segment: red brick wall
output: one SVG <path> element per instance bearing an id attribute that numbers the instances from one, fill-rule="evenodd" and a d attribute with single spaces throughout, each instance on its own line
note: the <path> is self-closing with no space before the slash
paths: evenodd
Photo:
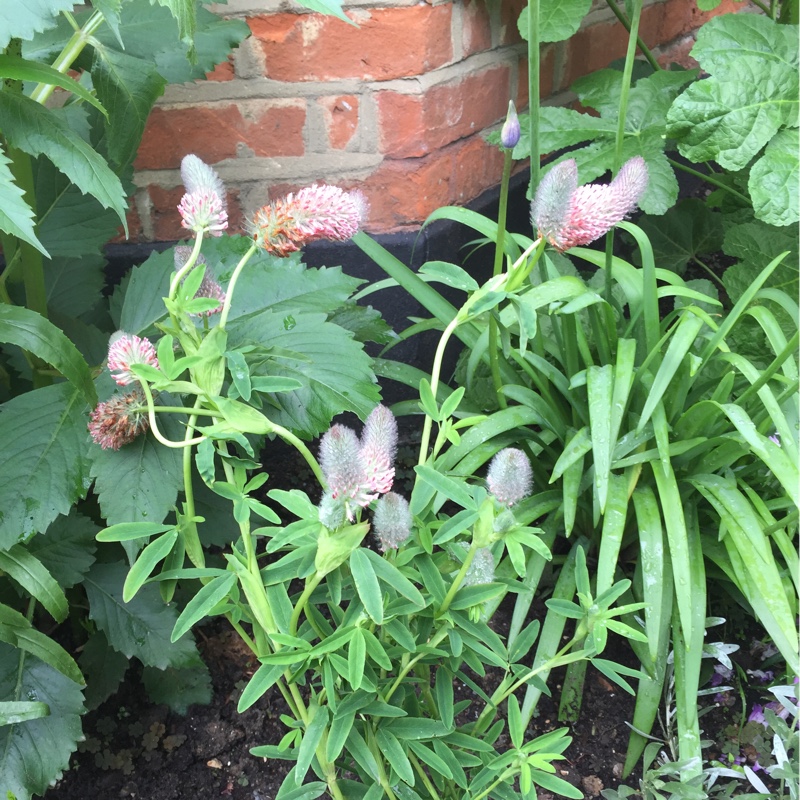
<path id="1" fill-rule="evenodd" d="M 246 19 L 253 34 L 226 64 L 220 65 L 207 82 L 170 87 L 150 117 L 136 163 L 137 193 L 131 204 L 131 236 L 145 241 L 183 238 L 175 208 L 182 193 L 178 168 L 183 155 L 192 152 L 217 168 L 228 188 L 232 230 L 253 210 L 289 190 L 318 181 L 362 189 L 371 203 L 368 231 L 383 232 L 418 226 L 438 205 L 467 203 L 500 180 L 501 157 L 483 141 L 482 133 L 503 120 L 510 97 L 523 109 L 527 104 L 526 47 L 515 26 L 523 0 L 506 0 L 490 9 L 484 0 L 438 0 L 416 3 L 405 0 L 355 0 L 346 11 L 358 28 L 332 17 L 289 11 L 281 0 L 229 0 L 218 12 Z M 569 102 L 568 86 L 577 78 L 624 55 L 627 35 L 601 1 L 597 0 L 582 29 L 572 40 L 542 47 L 541 95 L 549 103 Z M 694 31 L 711 15 L 698 12 L 695 0 L 649 0 L 642 17 L 642 37 L 664 61 L 686 59 Z M 714 14 L 734 10 L 734 0 L 724 0 Z"/>

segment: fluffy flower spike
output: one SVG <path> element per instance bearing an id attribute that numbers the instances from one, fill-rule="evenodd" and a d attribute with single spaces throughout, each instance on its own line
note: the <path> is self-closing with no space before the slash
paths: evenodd
<path id="1" fill-rule="evenodd" d="M 208 316 L 222 311 L 226 295 L 220 284 L 214 278 L 207 269 L 199 288 L 195 294 L 195 298 L 201 297 L 208 298 L 212 298 L 219 301 L 219 305 L 211 310 L 199 314 L 199 316 Z M 174 250 L 174 255 L 175 271 L 177 272 L 185 266 L 192 252 L 193 248 L 186 246 L 176 246 Z M 207 261 L 203 255 L 199 254 L 195 262 L 195 266 L 203 264 L 207 265 Z"/>
<path id="2" fill-rule="evenodd" d="M 191 153 L 183 158 L 181 166 L 181 175 L 186 191 L 180 202 L 178 209 L 182 219 L 182 226 L 196 233 L 202 231 L 218 237 L 228 226 L 228 220 L 225 188 L 216 171 Z"/>
<path id="3" fill-rule="evenodd" d="M 312 185 L 278 200 L 256 211 L 249 227 L 253 239 L 259 247 L 276 256 L 284 257 L 300 249 L 309 242 L 322 239 L 344 241 L 356 234 L 367 213 L 366 200 L 360 192 L 346 192 L 337 187 L 325 185 Z"/>
<path id="4" fill-rule="evenodd" d="M 119 331 L 110 338 L 108 354 L 108 367 L 114 379 L 118 385 L 128 385 L 138 380 L 129 367 L 135 364 L 148 364 L 156 368 L 159 367 L 155 349 L 148 339 Z"/>
<path id="5" fill-rule="evenodd" d="M 408 503 L 400 494 L 389 492 L 378 500 L 373 517 L 373 529 L 380 541 L 382 550 L 396 549 L 410 537 L 413 520 Z"/>
<path id="6" fill-rule="evenodd" d="M 495 573 L 495 564 L 493 555 L 489 547 L 484 547 L 477 550 L 469 567 L 463 581 L 463 586 L 470 586 L 491 583 L 494 581 Z"/>
<path id="7" fill-rule="evenodd" d="M 127 394 L 117 394 L 107 401 L 99 403 L 91 414 L 88 429 L 92 438 L 101 448 L 117 450 L 131 442 L 139 435 L 145 432 L 149 426 L 148 418 L 145 411 L 145 400 L 143 392 L 138 388 Z"/>
<path id="8" fill-rule="evenodd" d="M 391 411 L 383 405 L 377 405 L 367 418 L 361 439 L 361 453 L 366 473 L 366 482 L 369 490 L 378 494 L 386 494 L 392 487 L 394 476 L 394 462 L 396 457 L 398 433 L 396 421 Z"/>
<path id="9" fill-rule="evenodd" d="M 577 187 L 577 165 L 573 159 L 566 160 L 554 166 L 541 181 L 532 204 L 531 218 L 534 226 L 542 236 L 559 251 L 590 243 L 604 234 L 633 211 L 647 188 L 648 172 L 644 159 L 638 156 L 627 161 L 609 185 L 591 184 Z"/>
<path id="10" fill-rule="evenodd" d="M 487 482 L 490 494 L 500 503 L 505 506 L 513 506 L 530 494 L 532 487 L 532 470 L 530 462 L 526 454 L 521 450 L 514 448 L 505 448 L 497 453 L 491 461 L 487 475 Z"/>

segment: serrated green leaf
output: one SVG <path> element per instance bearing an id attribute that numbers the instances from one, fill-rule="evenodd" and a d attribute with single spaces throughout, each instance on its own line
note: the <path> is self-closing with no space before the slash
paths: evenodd
<path id="1" fill-rule="evenodd" d="M 771 140 L 783 125 L 797 125 L 798 105 L 798 80 L 796 63 L 793 69 L 784 63 L 740 58 L 732 59 L 725 71 L 693 84 L 676 99 L 667 117 L 669 136 L 678 140 L 678 148 L 681 154 L 694 161 L 714 160 L 727 169 L 736 170 L 744 168 L 765 144 Z"/>
<path id="2" fill-rule="evenodd" d="M 800 184 L 800 167 L 798 129 L 782 130 L 769 142 L 762 157 L 753 165 L 748 182 L 748 186 L 756 217 L 771 225 L 785 226 L 798 221 L 800 214 L 798 199 L 798 184 Z"/>
<path id="3" fill-rule="evenodd" d="M 662 216 L 654 217 L 645 215 L 638 220 L 638 224 L 647 235 L 652 245 L 656 262 L 660 267 L 668 269 L 682 275 L 688 262 L 695 257 L 721 251 L 723 238 L 722 215 L 710 210 L 701 200 L 693 198 L 682 200 Z"/>
<path id="4" fill-rule="evenodd" d="M 12 702 L 14 701 L 4 702 L 0 701 L 0 727 L 7 725 L 11 725 L 47 716 L 49 715 L 49 708 L 46 703 L 40 702 L 22 701 Z"/>
<path id="5" fill-rule="evenodd" d="M 82 694 L 79 686 L 48 665 L 31 656 L 4 643 L 0 643 L 0 701 L 20 702 L 28 701 L 46 703 L 50 713 L 43 717 L 0 727 L 0 797 L 29 798 L 32 794 L 43 795 L 51 782 L 59 778 L 68 765 L 70 757 L 82 735 L 80 717 L 84 710 Z"/>
<path id="6" fill-rule="evenodd" d="M 80 667 L 86 678 L 85 702 L 88 710 L 95 709 L 117 691 L 124 677 L 129 665 L 129 659 L 123 654 L 113 649 L 109 644 L 104 634 L 100 631 L 95 631 L 89 637 L 82 650 L 79 660 Z"/>
<path id="7" fill-rule="evenodd" d="M 212 700 L 212 687 L 211 678 L 208 668 L 199 656 L 185 667 L 162 670 L 151 667 L 145 667 L 141 676 L 149 698 L 152 703 L 167 705 L 175 714 L 186 715 L 190 705 L 195 704 L 206 705 Z"/>
<path id="8" fill-rule="evenodd" d="M 177 494 L 183 483 L 182 478 L 181 451 L 173 448 L 166 448 L 149 434 L 140 436 L 131 443 L 116 451 L 103 449 L 93 444 L 90 454 L 92 459 L 91 475 L 95 480 L 95 490 L 104 516 L 111 526 L 122 522 L 149 522 L 158 524 L 175 505 Z M 169 415 L 160 415 L 159 422 L 163 433 L 172 438 L 180 438 L 183 433 L 173 420 L 163 419 Z"/>
<path id="9" fill-rule="evenodd" d="M 125 603 L 122 598 L 122 585 L 128 570 L 123 562 L 106 564 L 95 564 L 84 581 L 90 605 L 89 616 L 105 634 L 109 642 L 115 649 L 129 657 L 135 656 L 145 665 L 163 669 L 169 666 L 180 667 L 190 663 L 196 654 L 196 648 L 191 638 L 187 637 L 171 644 L 170 637 L 178 614 L 174 608 L 164 605 L 157 588 L 153 585 L 146 585 L 131 602 Z"/>
<path id="10" fill-rule="evenodd" d="M 73 344 L 56 326 L 36 312 L 23 307 L 4 304 L 0 307 L 0 341 L 16 345 L 40 358 L 53 366 L 81 392 L 85 402 L 93 404 L 97 398 L 88 365 Z"/>
<path id="11" fill-rule="evenodd" d="M 62 588 L 69 588 L 80 582 L 95 560 L 94 554 L 96 547 L 94 538 L 99 528 L 91 519 L 76 512 L 73 507 L 68 516 L 60 516 L 47 528 L 46 532 L 35 537 L 26 545 L 28 552 L 39 560 L 48 570 Z"/>
<path id="12" fill-rule="evenodd" d="M 541 42 L 558 42 L 570 38 L 579 28 L 584 16 L 588 13 L 591 6 L 591 0 L 544 0 L 539 7 L 539 38 Z M 524 40 L 529 41 L 529 7 L 524 7 L 519 17 L 518 26 L 520 34 Z"/>
<path id="13" fill-rule="evenodd" d="M 0 147 L 0 229 L 30 244 L 46 256 L 50 255 L 47 250 L 37 237 L 34 228 L 34 213 L 24 198 L 24 192 L 16 183 L 14 176 L 8 166 L 11 162 Z"/>
<path id="14" fill-rule="evenodd" d="M 119 328 L 131 334 L 142 335 L 155 323 L 166 317 L 166 312 L 162 298 L 168 295 L 170 279 L 174 271 L 174 250 L 168 250 L 162 253 L 152 253 L 142 265 L 135 267 L 114 293 L 112 300 L 112 313 Z M 113 315 L 116 307 L 117 313 Z"/>
<path id="15" fill-rule="evenodd" d="M 109 157 L 120 168 L 128 167 L 135 156 L 143 134 L 146 121 L 155 102 L 163 92 L 166 81 L 156 70 L 151 62 L 98 44 L 94 49 L 95 54 L 92 69 L 92 81 L 99 98 L 108 110 L 110 116 L 106 127 Z"/>
<path id="16" fill-rule="evenodd" d="M 67 514 L 75 501 L 85 495 L 89 484 L 87 456 L 88 445 L 86 403 L 79 391 L 69 383 L 61 383 L 26 393 L 0 406 L 0 440 L 4 441 L 0 455 L 0 548 L 6 548 L 43 530 L 60 514 Z"/>
<path id="17" fill-rule="evenodd" d="M 4 50 L 12 38 L 27 40 L 34 38 L 34 33 L 40 33 L 56 25 L 57 15 L 64 11 L 72 11 L 74 4 L 73 0 L 27 0 L 24 4 L 13 2 L 0 4 L 0 50 Z"/>
<path id="18" fill-rule="evenodd" d="M 33 156 L 46 155 L 82 191 L 95 197 L 103 207 L 113 209 L 125 224 L 126 201 L 125 193 L 119 180 L 101 156 L 74 131 L 55 110 L 47 109 L 27 97 L 4 92 L 0 96 L 0 125 L 9 144 Z"/>

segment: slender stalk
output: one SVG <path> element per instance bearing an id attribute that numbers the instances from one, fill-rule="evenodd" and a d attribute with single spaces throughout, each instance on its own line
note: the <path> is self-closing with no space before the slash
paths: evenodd
<path id="1" fill-rule="evenodd" d="M 188 526 L 182 529 L 186 552 L 194 565 L 199 568 L 203 568 L 205 564 L 203 548 L 198 535 L 196 522 L 193 521 L 195 516 L 195 506 L 192 479 L 193 475 L 192 466 L 192 445 L 186 445 L 183 450 L 182 459 L 184 491 L 185 499 L 184 511 L 189 520 Z M 194 409 L 198 409 L 202 398 L 197 397 L 194 403 L 193 413 L 189 416 L 184 442 L 188 442 L 192 437 L 192 433 L 197 422 L 197 414 Z"/>
<path id="2" fill-rule="evenodd" d="M 287 429 L 282 426 L 270 421 L 271 431 L 294 446 L 302 456 L 311 469 L 323 489 L 327 487 L 327 483 L 317 460 L 305 444 L 297 436 Z"/>
<path id="3" fill-rule="evenodd" d="M 630 23 L 628 45 L 623 73 L 618 111 L 618 123 L 615 142 L 614 160 L 612 166 L 612 173 L 615 177 L 622 164 L 622 157 L 632 74 L 636 51 L 638 34 L 643 4 L 643 0 L 632 0 L 633 12 Z M 612 274 L 614 231 L 613 227 L 608 233 L 606 238 L 605 281 L 604 295 L 607 302 L 611 303 L 613 280 Z"/>
<path id="4" fill-rule="evenodd" d="M 743 202 L 748 206 L 752 206 L 752 201 L 746 196 L 709 174 L 701 172 L 673 159 L 669 158 L 667 160 L 673 168 L 678 169 L 701 179 L 705 182 L 710 184 L 729 193 L 733 197 L 735 197 Z"/>
<path id="5" fill-rule="evenodd" d="M 539 110 L 540 102 L 540 26 L 539 22 L 540 10 L 540 0 L 528 0 L 528 20 L 529 24 L 528 41 L 529 115 L 530 171 L 529 197 L 533 198 L 539 183 L 540 163 Z"/>
<path id="6" fill-rule="evenodd" d="M 406 676 L 425 655 L 424 653 L 420 653 L 406 663 L 397 675 L 395 680 L 384 697 L 384 701 L 388 703 L 390 698 L 401 684 Z M 445 624 L 434 636 L 428 643 L 429 647 L 433 648 L 441 642 L 448 634 L 449 628 L 449 624 Z"/>
<path id="7" fill-rule="evenodd" d="M 52 65 L 54 69 L 63 74 L 69 71 L 76 60 L 87 44 L 90 38 L 103 23 L 105 19 L 101 11 L 95 11 L 89 18 L 82 29 L 77 29 L 64 48 Z M 45 103 L 52 94 L 55 88 L 54 84 L 40 83 L 35 88 L 31 94 L 31 99 L 41 104 Z"/>
<path id="8" fill-rule="evenodd" d="M 201 436 L 177 442 L 168 439 L 161 433 L 156 420 L 155 408 L 151 391 L 149 386 L 146 381 L 140 378 L 139 381 L 145 395 L 147 403 L 148 416 L 151 430 L 156 439 L 165 446 L 175 449 L 186 448 L 198 444 L 208 437 Z"/>
<path id="9" fill-rule="evenodd" d="M 313 592 L 319 584 L 324 576 L 317 572 L 312 577 L 307 578 L 304 589 L 294 608 L 290 621 L 289 632 L 291 636 L 296 636 L 300 617 L 301 614 Z"/>
<path id="10" fill-rule="evenodd" d="M 441 606 L 437 611 L 437 617 L 440 617 L 447 612 L 470 567 L 478 549 L 477 544 L 473 541 L 460 568 L 443 601 Z"/>
<path id="11" fill-rule="evenodd" d="M 440 794 L 431 782 L 416 756 L 411 751 L 408 754 L 409 759 L 430 795 L 431 800 L 438 800 Z"/>
<path id="12" fill-rule="evenodd" d="M 636 35 L 636 40 L 637 46 L 647 60 L 655 71 L 662 71 L 662 68 L 650 49 L 646 45 L 640 36 Z M 617 18 L 629 33 L 631 32 L 631 22 L 623 11 L 619 8 L 614 0 L 606 0 L 607 4 Z"/>
<path id="13" fill-rule="evenodd" d="M 506 769 L 498 778 L 479 794 L 474 797 L 474 800 L 481 800 L 485 797 L 489 796 L 494 789 L 516 774 L 516 771 L 511 769 Z"/>
<path id="14" fill-rule="evenodd" d="M 159 405 L 154 407 L 154 411 L 158 413 L 189 414 L 190 412 L 186 407 L 180 406 L 163 406 Z M 219 412 L 214 411 L 207 409 L 201 409 L 192 409 L 190 413 L 199 416 L 209 416 L 215 418 L 221 418 L 224 416 Z M 140 410 L 143 410 L 147 407 L 144 407 Z"/>
<path id="15" fill-rule="evenodd" d="M 187 261 L 180 270 L 174 273 L 171 280 L 168 297 L 170 300 L 174 300 L 178 288 L 181 282 L 188 273 L 192 270 L 195 265 L 200 252 L 204 233 L 202 229 L 197 232 L 193 249 Z"/>
<path id="16" fill-rule="evenodd" d="M 721 278 L 707 265 L 705 263 L 695 256 L 692 260 L 706 272 L 711 280 L 717 283 L 720 287 L 724 288 L 724 284 Z"/>
<path id="17" fill-rule="evenodd" d="M 241 272 L 244 267 L 257 250 L 257 247 L 254 243 L 242 257 L 235 268 L 232 275 L 227 288 L 226 295 L 219 321 L 219 327 L 224 329 L 227 323 L 228 316 L 230 312 L 231 303 L 236 283 Z"/>

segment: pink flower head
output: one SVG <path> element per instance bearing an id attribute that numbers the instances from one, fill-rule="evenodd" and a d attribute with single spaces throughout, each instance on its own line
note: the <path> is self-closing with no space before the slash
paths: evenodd
<path id="1" fill-rule="evenodd" d="M 131 442 L 139 435 L 148 429 L 149 425 L 143 392 L 138 388 L 127 394 L 117 394 L 107 401 L 99 403 L 91 413 L 88 429 L 92 438 L 101 448 L 117 450 Z"/>
<path id="2" fill-rule="evenodd" d="M 400 494 L 389 492 L 378 500 L 373 517 L 373 529 L 381 543 L 381 548 L 384 552 L 389 549 L 396 549 L 410 537 L 413 520 L 408 503 Z"/>
<path id="3" fill-rule="evenodd" d="M 394 463 L 396 454 L 398 433 L 396 421 L 391 411 L 383 405 L 377 405 L 367 418 L 360 442 L 361 457 L 366 471 L 366 485 L 370 491 L 379 494 L 385 494 L 391 490 L 394 476 Z"/>
<path id="4" fill-rule="evenodd" d="M 648 171 L 644 158 L 637 156 L 626 162 L 609 185 L 591 184 L 577 187 L 577 165 L 573 159 L 566 160 L 553 167 L 541 181 L 532 204 L 531 218 L 540 235 L 546 239 L 559 251 L 590 243 L 604 234 L 634 210 L 647 187 Z"/>
<path id="5" fill-rule="evenodd" d="M 325 185 L 312 185 L 278 200 L 257 210 L 249 227 L 254 240 L 259 247 L 274 255 L 284 257 L 312 241 L 322 239 L 344 241 L 356 234 L 367 213 L 366 200 L 360 192 L 346 192 L 337 187 Z"/>
<path id="6" fill-rule="evenodd" d="M 487 482 L 490 494 L 501 504 L 509 507 L 514 505 L 530 494 L 532 487 L 532 470 L 530 462 L 526 454 L 521 450 L 514 448 L 505 448 L 497 453 L 491 461 L 487 475 Z"/>
<path id="7" fill-rule="evenodd" d="M 218 237 L 228 226 L 228 219 L 224 185 L 216 172 L 195 155 L 190 154 L 183 158 L 181 166 L 181 175 L 186 191 L 180 202 L 178 209 L 182 219 L 182 226 L 196 233 L 202 231 Z"/>
<path id="8" fill-rule="evenodd" d="M 195 294 L 195 298 L 202 297 L 215 299 L 219 301 L 219 305 L 211 310 L 203 312 L 197 316 L 208 316 L 222 311 L 226 295 L 220 284 L 214 278 L 207 269 L 199 288 Z M 193 248 L 186 246 L 175 246 L 174 253 L 175 271 L 177 272 L 185 266 L 192 252 Z M 195 265 L 208 264 L 205 258 L 201 253 L 197 258 Z"/>
<path id="9" fill-rule="evenodd" d="M 110 338 L 108 354 L 108 367 L 114 379 L 118 385 L 129 385 L 137 380 L 136 376 L 132 373 L 130 367 L 135 364 L 149 364 L 157 369 L 159 366 L 154 347 L 148 339 L 119 331 Z"/>

